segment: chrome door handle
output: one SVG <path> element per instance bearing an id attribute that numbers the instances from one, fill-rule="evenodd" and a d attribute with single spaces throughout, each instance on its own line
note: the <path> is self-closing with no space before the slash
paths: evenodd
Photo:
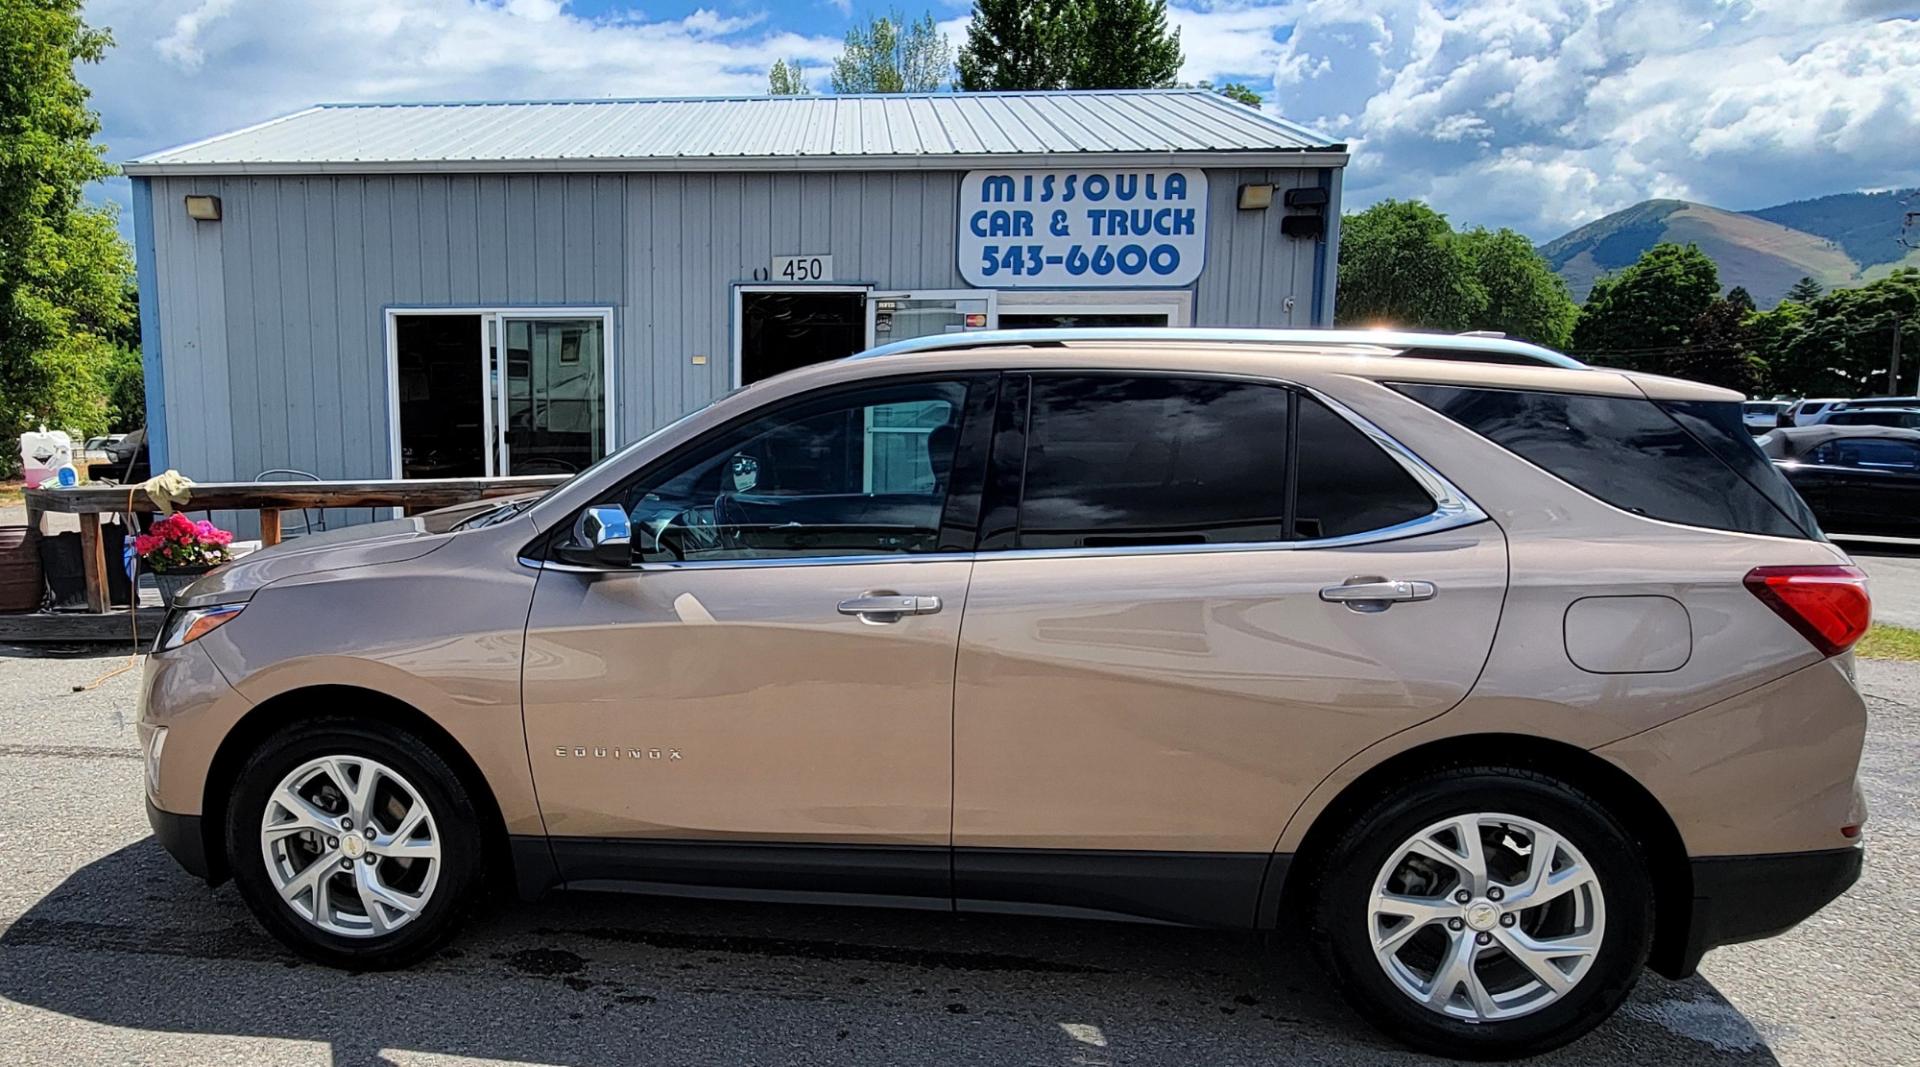
<path id="1" fill-rule="evenodd" d="M 840 614 L 858 616 L 871 621 L 895 621 L 901 616 L 935 614 L 943 608 L 940 596 L 921 595 L 873 594 L 850 598 L 838 603 L 837 609 Z"/>
<path id="2" fill-rule="evenodd" d="M 1384 611 L 1394 603 L 1430 600 L 1436 595 L 1436 586 L 1431 581 L 1417 580 L 1393 580 L 1369 576 L 1362 576 L 1349 579 L 1340 585 L 1323 588 L 1318 595 L 1324 601 L 1344 604 L 1352 610 L 1367 612 Z"/>

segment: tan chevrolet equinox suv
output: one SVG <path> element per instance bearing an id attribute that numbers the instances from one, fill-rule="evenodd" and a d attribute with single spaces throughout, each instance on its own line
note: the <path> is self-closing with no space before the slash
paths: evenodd
<path id="1" fill-rule="evenodd" d="M 265 928 L 304 957 L 351 968 L 401 967 L 441 945 L 488 883 L 533 897 L 556 887 L 1094 917 L 1303 932 L 1363 1015 L 1414 1047 L 1464 1058 L 1528 1055 L 1575 1039 L 1619 1006 L 1643 966 L 1684 977 L 1711 947 L 1786 931 L 1844 891 L 1861 871 L 1863 707 L 1849 650 L 1870 620 L 1865 583 L 1751 441 L 1732 391 L 1594 367 L 1512 340 L 1380 333 L 1090 330 L 961 334 L 911 340 L 745 387 L 621 450 L 541 498 L 309 535 L 217 570 L 182 596 L 147 662 L 141 721 L 150 816 L 160 841 L 196 876 L 231 879 Z"/>

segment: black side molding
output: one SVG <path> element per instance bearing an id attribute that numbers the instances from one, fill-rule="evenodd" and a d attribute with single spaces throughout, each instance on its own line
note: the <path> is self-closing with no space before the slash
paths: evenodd
<path id="1" fill-rule="evenodd" d="M 957 909 L 1143 919 L 1185 925 L 1249 929 L 1254 927 L 1261 889 L 1271 858 L 1269 854 L 1101 850 L 958 848 L 953 853 L 954 893 Z"/>
<path id="2" fill-rule="evenodd" d="M 520 837 L 512 841 L 522 896 L 533 897 L 552 885 L 679 896 L 1061 915 L 1247 929 L 1258 925 L 1263 886 L 1276 895 L 1290 857 L 1258 854 L 1115 850 L 1018 849 L 751 843 L 604 838 Z M 551 868 L 542 851 L 550 847 Z"/>
<path id="3" fill-rule="evenodd" d="M 1787 931 L 1841 895 L 1857 881 L 1862 869 L 1864 851 L 1860 846 L 1826 851 L 1746 856 L 1697 858 L 1691 861 L 1693 896 L 1686 939 L 1677 948 L 1648 962 L 1656 972 L 1675 979 L 1692 975 L 1704 953 L 1715 947 L 1766 938 Z"/>

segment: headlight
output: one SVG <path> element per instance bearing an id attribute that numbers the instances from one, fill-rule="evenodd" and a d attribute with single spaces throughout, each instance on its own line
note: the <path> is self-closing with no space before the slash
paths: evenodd
<path id="1" fill-rule="evenodd" d="M 169 613 L 156 640 L 153 651 L 162 652 L 177 648 L 198 639 L 234 618 L 243 610 L 244 604 L 214 606 L 196 609 L 176 609 Z"/>

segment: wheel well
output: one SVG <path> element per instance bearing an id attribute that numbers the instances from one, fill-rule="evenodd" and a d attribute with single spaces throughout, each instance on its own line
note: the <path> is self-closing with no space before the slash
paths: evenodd
<path id="1" fill-rule="evenodd" d="M 1610 813 L 1636 837 L 1647 855 L 1655 897 L 1655 927 L 1650 962 L 1655 969 L 1667 974 L 1685 947 L 1691 916 L 1692 894 L 1691 868 L 1682 838 L 1664 806 L 1631 775 L 1592 753 L 1564 743 L 1531 736 L 1494 734 L 1448 738 L 1399 753 L 1366 772 L 1342 790 L 1315 819 L 1297 851 L 1284 889 L 1283 906 L 1293 915 L 1308 902 L 1302 898 L 1317 877 L 1315 863 L 1329 851 L 1338 834 L 1366 809 L 1410 778 L 1449 766 L 1509 766 L 1548 775 L 1574 786 L 1608 806 Z"/>
<path id="2" fill-rule="evenodd" d="M 493 794 L 478 766 L 455 738 L 423 712 L 387 694 L 351 686 L 320 686 L 282 693 L 254 707 L 230 730 L 213 757 L 206 778 L 201 827 L 212 884 L 224 881 L 230 874 L 225 853 L 225 807 L 238 774 L 247 757 L 269 737 L 297 723 L 322 716 L 355 718 L 398 726 L 426 742 L 455 772 L 474 804 L 484 835 L 485 869 L 503 884 L 512 885 L 512 858 L 504 822 Z"/>

